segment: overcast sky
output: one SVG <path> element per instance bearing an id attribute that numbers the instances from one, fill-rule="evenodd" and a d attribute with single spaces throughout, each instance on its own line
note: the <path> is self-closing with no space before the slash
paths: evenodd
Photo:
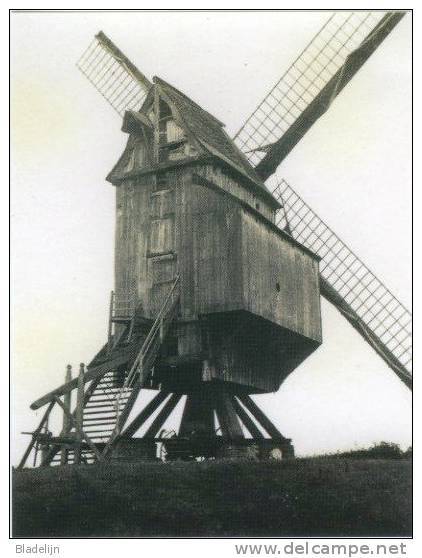
<path id="1" fill-rule="evenodd" d="M 42 411 L 29 411 L 30 402 L 63 382 L 66 363 L 88 362 L 106 340 L 109 291 L 113 288 L 114 189 L 104 179 L 121 154 L 126 138 L 117 115 L 79 72 L 74 63 L 101 28 L 148 77 L 158 75 L 179 88 L 222 121 L 232 135 L 329 16 L 328 12 L 216 13 L 137 13 L 12 13 L 12 167 L 13 395 L 14 461 L 18 460 L 28 439 L 19 434 L 34 428 Z M 411 304 L 411 16 L 407 15 L 283 163 L 279 171 L 408 308 Z M 409 391 L 337 312 L 324 301 L 322 311 L 324 344 L 286 380 L 278 393 L 255 397 L 285 435 L 292 438 L 298 454 L 305 455 L 369 445 L 384 440 L 400 443 L 405 449 L 411 442 L 411 397 Z"/>

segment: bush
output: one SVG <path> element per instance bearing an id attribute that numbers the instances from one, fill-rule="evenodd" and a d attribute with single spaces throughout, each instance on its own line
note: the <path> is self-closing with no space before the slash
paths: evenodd
<path id="1" fill-rule="evenodd" d="M 353 450 L 336 454 L 336 457 L 362 459 L 405 459 L 412 458 L 412 447 L 409 447 L 404 453 L 398 444 L 382 441 L 381 443 L 375 444 L 369 448 L 363 449 Z"/>

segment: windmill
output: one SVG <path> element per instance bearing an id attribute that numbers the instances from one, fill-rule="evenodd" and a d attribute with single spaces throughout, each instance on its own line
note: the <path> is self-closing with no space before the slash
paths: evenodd
<path id="1" fill-rule="evenodd" d="M 263 456 L 275 450 L 292 456 L 293 447 L 249 395 L 277 391 L 285 378 L 321 344 L 319 294 L 330 301 L 408 387 L 412 387 L 410 313 L 283 179 L 273 179 L 277 167 L 399 22 L 405 13 L 336 12 L 325 24 L 240 129 L 233 141 L 226 135 L 222 123 L 173 86 L 156 77 L 151 83 L 103 33 L 99 33 L 78 62 L 78 67 L 123 119 L 123 131 L 128 134 L 127 147 L 107 178 L 116 188 L 116 223 L 115 288 L 111 298 L 108 341 L 90 363 L 73 379 L 68 368 L 66 383 L 31 404 L 32 409 L 48 406 L 21 462 L 22 468 L 33 447 L 42 449 L 41 465 L 125 457 L 154 458 L 157 440 L 163 442 L 169 458 L 225 455 L 257 451 Z M 169 437 L 161 430 L 183 396 L 185 403 L 178 435 Z M 129 415 L 142 388 L 157 391 L 156 395 L 128 425 Z M 63 431 L 55 437 L 46 428 L 49 414 L 55 405 L 63 409 Z M 152 421 L 141 438 L 133 437 L 148 420 Z M 76 409 L 71 410 L 72 391 L 77 391 Z"/>

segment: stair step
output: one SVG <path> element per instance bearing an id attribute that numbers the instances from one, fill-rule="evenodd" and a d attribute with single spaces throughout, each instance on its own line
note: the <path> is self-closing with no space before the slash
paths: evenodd
<path id="1" fill-rule="evenodd" d="M 115 386 L 116 382 L 122 380 L 121 376 L 120 378 L 116 378 L 115 380 L 105 382 L 101 382 L 97 385 L 97 389 L 100 388 L 104 389 L 110 387 Z"/>
<path id="2" fill-rule="evenodd" d="M 84 409 L 84 418 L 85 416 L 94 415 L 102 415 L 112 413 L 116 414 L 114 409 L 112 410 L 93 411 L 88 411 L 87 413 Z"/>
<path id="3" fill-rule="evenodd" d="M 111 428 L 113 427 L 112 425 L 116 422 L 115 418 L 113 421 L 101 423 L 96 423 L 84 424 L 84 431 L 88 433 L 94 428 L 94 429 L 101 426 L 106 425 L 107 425 L 107 428 Z"/>
<path id="4" fill-rule="evenodd" d="M 87 408 L 91 402 L 95 405 L 97 403 L 109 403 L 107 404 L 112 405 L 115 403 L 115 399 L 93 399 L 91 397 L 85 408 Z"/>
<path id="5" fill-rule="evenodd" d="M 109 398 L 109 400 L 111 396 L 115 396 L 120 394 L 121 390 L 120 389 L 118 390 L 112 391 L 106 390 L 108 391 L 100 391 L 94 395 L 98 396 L 96 397 L 100 397 L 100 396 L 104 398 L 105 397 L 110 396 Z"/>
<path id="6" fill-rule="evenodd" d="M 113 422 L 96 423 L 90 424 L 84 424 L 84 432 L 86 432 L 86 434 L 91 434 L 94 432 L 102 432 L 110 430 L 114 430 L 113 429 L 116 423 L 115 419 Z"/>
<path id="7" fill-rule="evenodd" d="M 114 401 L 113 404 L 109 405 L 104 404 L 98 405 L 94 405 L 89 407 L 85 407 L 86 410 L 90 411 L 96 409 L 100 409 L 102 413 L 103 412 L 105 413 L 110 412 L 114 412 L 115 408 L 116 408 L 115 403 Z"/>
<path id="8" fill-rule="evenodd" d="M 84 426 L 95 426 L 101 423 L 102 424 L 106 424 L 110 422 L 115 422 L 117 417 L 115 416 L 113 417 L 98 417 L 84 418 Z M 92 423 L 94 424 L 86 424 L 87 422 Z"/>
<path id="9" fill-rule="evenodd" d="M 93 402 L 93 403 L 100 402 L 108 402 L 112 404 L 114 404 L 116 400 L 115 394 L 110 394 L 109 397 L 107 393 L 102 393 L 104 394 L 97 394 L 97 398 L 91 399 L 89 400 Z M 101 395 L 102 399 L 98 399 Z"/>
<path id="10" fill-rule="evenodd" d="M 109 438 L 111 434 L 114 431 L 107 431 L 101 430 L 103 431 L 100 431 L 91 437 L 91 440 L 95 442 L 93 443 L 99 443 L 98 437 L 99 438 Z"/>

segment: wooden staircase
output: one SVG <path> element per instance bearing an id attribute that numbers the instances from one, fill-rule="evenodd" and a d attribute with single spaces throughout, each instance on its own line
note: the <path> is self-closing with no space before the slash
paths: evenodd
<path id="1" fill-rule="evenodd" d="M 141 388 L 152 384 L 153 378 L 154 365 L 159 354 L 162 345 L 176 316 L 180 294 L 179 287 L 180 276 L 177 275 L 140 349 L 129 371 L 126 375 L 122 387 L 115 391 L 115 420 L 114 427 L 109 436 L 103 452 L 106 455 L 119 435 L 127 419 L 139 392 Z"/>
<path id="2" fill-rule="evenodd" d="M 114 345 L 111 351 L 104 350 L 102 355 L 97 355 L 96 359 L 112 358 L 113 354 L 131 343 L 141 347 L 133 361 L 130 369 L 123 373 L 116 370 L 110 370 L 103 375 L 88 397 L 84 407 L 83 418 L 83 429 L 93 442 L 103 448 L 103 455 L 107 454 L 120 433 L 132 409 L 140 390 L 146 386 L 151 385 L 153 369 L 163 343 L 176 316 L 179 298 L 179 276 L 177 275 L 167 295 L 157 316 L 146 335 L 144 331 L 145 324 L 132 325 L 136 316 L 129 322 L 126 330 Z M 83 456 L 88 462 L 95 461 L 95 456 L 91 449 L 85 448 Z"/>
<path id="3" fill-rule="evenodd" d="M 153 375 L 155 363 L 172 324 L 177 314 L 180 295 L 179 284 L 180 279 L 178 274 L 174 280 L 153 323 L 134 314 L 126 323 L 118 337 L 112 336 L 88 366 L 88 371 L 99 367 L 104 369 L 104 373 L 93 378 L 82 393 L 82 432 L 84 439 L 77 438 L 75 422 L 79 406 L 73 411 L 71 420 L 73 424 L 69 430 L 64 429 L 58 437 L 48 443 L 41 462 L 42 466 L 77 462 L 78 446 L 80 447 L 80 462 L 90 463 L 101 458 L 108 453 L 116 440 L 129 416 L 140 390 L 144 387 L 153 385 Z M 51 404 L 60 403 L 57 395 Z"/>

